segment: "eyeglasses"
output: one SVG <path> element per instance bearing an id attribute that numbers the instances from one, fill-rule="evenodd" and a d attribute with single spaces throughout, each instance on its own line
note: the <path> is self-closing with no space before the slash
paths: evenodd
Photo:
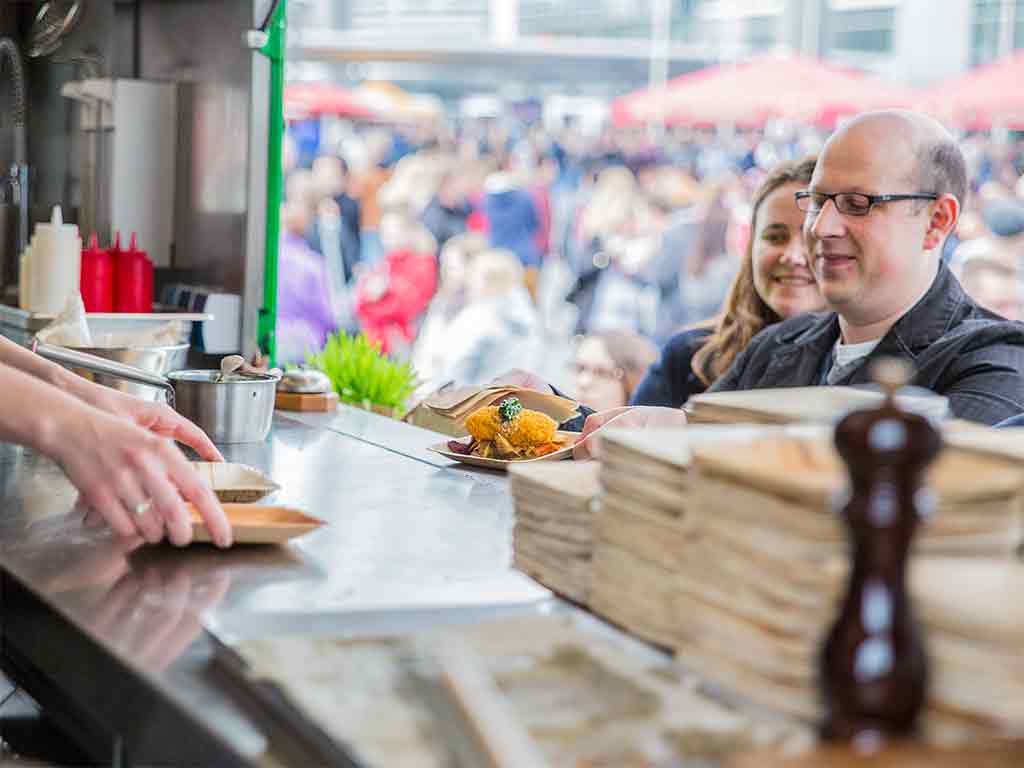
<path id="1" fill-rule="evenodd" d="M 804 190 L 795 193 L 797 207 L 802 211 L 815 214 L 820 212 L 828 200 L 832 200 L 836 208 L 840 213 L 851 216 L 866 216 L 875 204 L 907 200 L 937 200 L 939 195 L 931 193 L 871 195 L 860 193 L 845 192 L 829 194 Z"/>
<path id="2" fill-rule="evenodd" d="M 600 366 L 593 366 L 577 362 L 571 366 L 577 376 L 588 374 L 595 378 L 609 380 L 621 380 L 624 376 L 624 371 L 620 368 L 611 368 Z"/>

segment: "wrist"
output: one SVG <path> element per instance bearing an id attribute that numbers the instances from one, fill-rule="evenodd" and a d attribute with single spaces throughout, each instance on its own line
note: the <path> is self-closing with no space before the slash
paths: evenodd
<path id="1" fill-rule="evenodd" d="M 69 436 L 75 434 L 74 412 L 61 409 L 48 409 L 40 412 L 30 421 L 26 442 L 37 451 L 59 461 L 62 452 L 69 442 Z"/>

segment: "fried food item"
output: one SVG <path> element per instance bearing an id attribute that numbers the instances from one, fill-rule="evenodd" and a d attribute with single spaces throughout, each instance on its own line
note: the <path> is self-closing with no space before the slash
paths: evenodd
<path id="1" fill-rule="evenodd" d="M 554 419 L 538 411 L 524 409 L 517 417 L 502 423 L 497 406 L 486 406 L 475 411 L 467 417 L 465 424 L 473 438 L 480 441 L 492 441 L 500 433 L 514 448 L 529 448 L 552 442 L 558 426 Z"/>
<path id="2" fill-rule="evenodd" d="M 480 441 L 488 441 L 493 440 L 501 425 L 497 406 L 488 406 L 476 410 L 468 416 L 465 422 L 466 428 L 474 439 Z"/>
<path id="3" fill-rule="evenodd" d="M 536 458 L 560 449 L 562 444 L 557 435 L 557 422 L 546 414 L 522 408 L 517 398 L 507 398 L 496 406 L 488 406 L 478 409 L 467 417 L 465 425 L 473 438 L 474 447 L 473 452 L 480 456 L 508 459 L 523 458 Z"/>

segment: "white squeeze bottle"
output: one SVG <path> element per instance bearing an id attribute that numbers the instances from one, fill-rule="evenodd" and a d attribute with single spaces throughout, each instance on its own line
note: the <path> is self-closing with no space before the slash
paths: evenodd
<path id="1" fill-rule="evenodd" d="M 36 241 L 30 252 L 30 277 L 31 311 L 42 314 L 57 314 L 63 309 L 67 302 L 80 288 L 81 239 L 76 225 L 63 223 L 61 207 L 57 205 L 53 209 L 51 220 L 48 224 L 36 224 L 35 237 Z"/>

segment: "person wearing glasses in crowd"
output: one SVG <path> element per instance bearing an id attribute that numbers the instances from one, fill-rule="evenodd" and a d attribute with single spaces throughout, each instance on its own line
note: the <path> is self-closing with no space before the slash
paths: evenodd
<path id="1" fill-rule="evenodd" d="M 631 332 L 617 331 L 607 331 L 588 335 L 580 343 L 575 354 L 574 369 L 577 398 L 596 411 L 621 407 L 631 403 L 637 388 L 651 364 L 657 359 L 657 348 L 645 337 Z"/>
<path id="2" fill-rule="evenodd" d="M 728 372 L 710 388 L 715 391 L 827 384 L 854 385 L 869 382 L 868 361 L 885 355 L 909 360 L 916 372 L 912 383 L 947 397 L 953 416 L 992 425 L 1024 411 L 1024 327 L 979 307 L 965 292 L 940 257 L 942 245 L 955 226 L 967 191 L 965 161 L 953 137 L 931 117 L 907 111 L 887 110 L 859 115 L 833 134 L 825 144 L 808 188 L 797 193 L 796 202 L 805 215 L 803 230 L 817 284 L 831 313 L 796 316 L 761 332 L 737 358 Z M 622 426 L 658 423 L 640 408 L 621 413 L 591 414 L 584 426 L 584 436 L 615 421 Z M 588 456 L 591 440 L 579 445 L 579 457 Z"/>

